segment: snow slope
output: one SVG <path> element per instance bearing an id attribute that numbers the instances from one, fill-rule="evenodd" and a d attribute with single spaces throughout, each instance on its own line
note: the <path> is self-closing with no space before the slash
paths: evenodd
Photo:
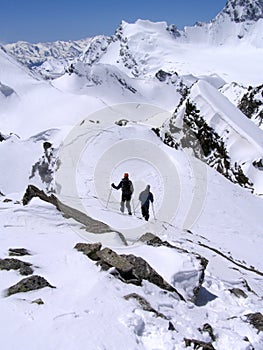
<path id="1" fill-rule="evenodd" d="M 14 270 L 0 270 L 0 331 L 0 339 L 5 349 L 75 349 L 180 350 L 186 348 L 187 342 L 204 341 L 212 349 L 262 350 L 263 346 L 262 333 L 249 323 L 249 314 L 263 315 L 262 209 L 262 131 L 234 106 L 249 85 L 261 85 L 262 37 L 261 1 L 244 3 L 231 0 L 215 20 L 207 24 L 198 24 L 181 32 L 163 22 L 157 23 L 139 20 L 131 25 L 123 21 L 112 38 L 100 36 L 82 42 L 29 45 L 19 43 L 8 47 L 24 64 L 19 63 L 4 50 L 0 50 L 0 230 L 0 259 L 9 258 L 9 248 L 26 248 L 31 253 L 18 259 L 32 264 L 34 275 L 43 276 L 53 287 L 6 296 L 7 288 L 26 277 Z M 174 127 L 173 120 L 184 116 L 188 98 L 211 127 L 211 135 L 216 132 L 222 138 L 231 157 L 232 166 L 236 161 L 253 181 L 258 195 L 231 182 L 182 147 L 168 147 L 156 133 L 162 126 Z M 102 242 L 102 248 L 109 247 L 119 254 L 133 254 L 146 260 L 168 284 L 176 288 L 186 301 L 179 300 L 176 293 L 165 290 L 146 280 L 136 285 L 116 278 L 116 268 L 102 271 L 96 263 L 74 248 L 78 242 L 87 243 Z M 103 234 L 64 215 L 50 204 L 34 197 L 28 205 L 22 206 L 22 198 L 29 183 L 46 191 L 54 190 L 62 202 L 108 225 L 112 231 Z M 111 190 L 111 182 L 118 183 L 124 172 L 128 172 L 135 188 L 132 204 L 133 216 L 119 213 L 120 192 Z M 155 199 L 150 211 L 150 222 L 142 220 L 138 196 L 149 183 Z M 151 232 L 167 242 L 160 246 L 151 246 L 138 239 L 147 232 Z M 209 261 L 201 282 L 200 255 Z M 201 283 L 197 299 L 193 303 L 193 295 L 197 282 Z M 33 69 L 27 66 L 40 64 L 46 54 L 51 58 Z M 257 6 L 252 19 L 247 5 Z M 34 62 L 30 52 L 31 48 L 35 54 Z M 34 302 L 41 297 L 40 304 Z"/>
<path id="2" fill-rule="evenodd" d="M 181 229 L 196 185 L 196 173 L 185 167 L 189 159 L 187 154 L 160 144 L 160 140 L 143 125 L 122 127 L 116 126 L 113 132 L 92 140 L 88 147 L 92 147 L 94 163 L 101 161 L 101 148 L 105 147 L 105 143 L 114 143 L 114 134 L 119 138 L 118 128 L 120 128 L 122 142 L 127 141 L 125 134 L 131 134 L 130 138 L 140 139 L 161 146 L 174 164 L 178 173 L 182 196 L 178 210 L 173 220 L 159 232 L 160 237 L 179 247 L 201 254 L 209 260 L 204 283 L 196 304 L 177 301 L 170 293 L 164 293 L 149 282 L 144 282 L 142 287 L 122 283 L 107 272 L 101 272 L 87 257 L 73 249 L 77 242 L 91 239 L 92 235 L 87 232 L 83 235 L 81 225 L 66 220 L 50 205 L 35 199 L 26 207 L 14 202 L 20 199 L 22 194 L 9 194 L 13 202 L 1 203 L 0 218 L 2 226 L 1 241 L 1 257 L 5 258 L 10 247 L 26 247 L 33 254 L 22 259 L 32 263 L 37 274 L 45 277 L 56 289 L 49 288 L 0 298 L 2 322 L 6 322 L 1 331 L 1 337 L 6 349 L 12 349 L 18 342 L 23 348 L 34 349 L 49 349 L 67 347 L 67 349 L 87 348 L 164 349 L 181 349 L 185 348 L 184 337 L 210 341 L 209 335 L 198 330 L 206 323 L 211 325 L 216 336 L 213 347 L 223 349 L 245 349 L 249 346 L 259 350 L 263 343 L 262 335 L 245 322 L 247 313 L 263 312 L 260 300 L 262 293 L 262 275 L 244 269 L 253 266 L 258 272 L 263 270 L 261 257 L 262 237 L 259 231 L 263 203 L 261 199 L 230 183 L 213 170 L 208 168 L 207 186 L 201 212 L 190 231 Z M 173 252 L 164 247 L 148 247 L 141 243 L 126 247 L 112 248 L 124 254 L 131 253 L 143 257 L 168 280 L 176 280 L 180 289 L 184 279 L 189 282 L 189 260 L 191 256 Z M 153 308 L 166 315 L 168 319 L 157 317 L 151 312 L 143 311 L 137 302 L 122 298 L 131 293 L 137 293 L 148 300 Z M 142 181 L 150 180 L 154 190 L 157 222 L 161 219 L 159 210 L 161 194 L 158 190 L 158 170 L 151 174 Z M 2 291 L 21 279 L 16 271 L 0 271 Z M 143 167 L 139 161 L 132 163 L 127 160 L 126 166 L 130 171 L 136 184 L 136 175 Z M 85 167 L 89 178 L 89 158 L 83 152 L 78 173 Z M 144 224 L 139 218 L 124 216 L 128 228 L 135 221 L 138 229 Z M 92 210 L 98 213 L 103 209 L 103 202 L 98 199 L 92 202 Z M 248 297 L 236 297 L 229 290 L 235 288 L 242 288 Z M 92 179 L 84 184 L 80 176 L 80 190 L 92 190 Z M 119 226 L 120 214 L 112 212 L 110 219 L 112 225 Z M 110 241 L 102 235 L 93 235 L 93 241 L 99 240 L 108 246 Z M 38 298 L 43 299 L 43 306 L 31 302 Z M 168 330 L 169 320 L 174 324 L 176 331 Z M 120 169 L 120 163 L 112 173 L 113 179 Z M 225 257 L 213 251 L 215 246 Z M 249 285 L 250 293 L 244 286 Z M 152 214 L 150 224 L 154 223 Z M 115 247 L 118 242 L 109 245 Z M 37 334 L 37 339 L 31 340 Z M 147 163 L 147 159 L 140 160 Z"/>

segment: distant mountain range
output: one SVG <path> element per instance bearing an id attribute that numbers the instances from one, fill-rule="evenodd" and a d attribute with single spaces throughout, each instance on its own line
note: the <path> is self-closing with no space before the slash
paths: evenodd
<path id="1" fill-rule="evenodd" d="M 173 132 L 174 124 L 178 124 L 179 119 L 188 125 L 190 131 L 201 123 L 206 129 L 206 141 L 202 140 L 203 135 L 198 136 L 199 141 L 206 149 L 206 153 L 199 156 L 229 179 L 243 186 L 255 189 L 261 193 L 261 184 L 256 184 L 263 160 L 263 146 L 260 141 L 260 136 L 253 137 L 258 131 L 247 123 L 245 116 L 252 120 L 258 127 L 262 128 L 263 114 L 262 77 L 257 73 L 261 70 L 263 46 L 263 1 L 229 0 L 223 10 L 208 23 L 198 23 L 194 26 L 178 30 L 175 25 L 169 25 L 165 22 L 154 23 L 146 20 L 138 20 L 132 24 L 122 21 L 112 36 L 97 36 L 77 41 L 32 44 L 21 42 L 5 45 L 2 49 L 3 60 L 11 60 L 17 66 L 14 59 L 22 64 L 18 67 L 20 74 L 26 73 L 26 82 L 29 78 L 38 81 L 38 85 L 47 82 L 57 90 L 79 96 L 90 96 L 98 98 L 105 103 L 128 102 L 144 102 L 161 106 L 174 112 L 168 124 L 157 126 L 158 132 L 166 143 L 182 147 L 185 141 Z M 5 104 L 7 97 L 17 100 L 20 95 L 20 87 L 10 81 L 1 78 L 0 97 Z M 233 152 L 233 144 L 254 149 L 248 156 L 246 152 Z M 242 111 L 235 109 L 229 114 L 232 103 Z M 209 87 L 213 91 L 212 95 L 207 93 Z M 227 104 L 223 98 L 228 98 Z M 247 143 L 243 144 L 243 138 Z"/>

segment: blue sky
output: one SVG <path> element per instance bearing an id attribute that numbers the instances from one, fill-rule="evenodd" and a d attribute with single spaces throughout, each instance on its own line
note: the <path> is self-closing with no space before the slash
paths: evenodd
<path id="1" fill-rule="evenodd" d="M 165 21 L 169 24 L 175 24 L 181 29 L 185 25 L 193 25 L 196 21 L 209 22 L 225 5 L 227 0 L 145 0 L 73 0 L 46 0 L 42 1 L 36 0 L 2 0 L 0 6 L 0 42 L 5 43 L 14 42 L 22 40 L 34 43 L 61 40 L 74 40 L 96 35 L 101 34 L 112 35 L 122 19 L 128 22 L 133 22 L 139 19 L 148 19 L 154 21 Z"/>

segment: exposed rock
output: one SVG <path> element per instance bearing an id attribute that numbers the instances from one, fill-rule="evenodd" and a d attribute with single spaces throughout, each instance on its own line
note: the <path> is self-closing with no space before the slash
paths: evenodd
<path id="1" fill-rule="evenodd" d="M 216 350 L 210 342 L 208 343 L 201 341 L 193 339 L 190 339 L 184 338 L 186 348 L 187 347 L 189 347 L 193 345 L 194 350 L 195 349 L 210 350 Z"/>
<path id="2" fill-rule="evenodd" d="M 60 202 L 58 198 L 53 194 L 49 196 L 44 193 L 44 191 L 40 190 L 35 186 L 29 185 L 27 188 L 22 200 L 23 205 L 27 205 L 32 199 L 32 198 L 37 197 L 44 201 L 49 203 L 55 206 L 57 210 L 61 211 L 66 218 L 72 218 L 78 222 L 84 225 L 89 232 L 96 233 L 102 233 L 113 232 L 113 230 L 106 224 L 100 221 L 95 220 L 83 213 L 76 209 L 70 207 Z M 119 233 L 120 238 L 123 240 L 124 244 L 127 244 L 125 238 Z"/>
<path id="3" fill-rule="evenodd" d="M 193 302 L 196 302 L 199 292 L 204 280 L 205 275 L 205 271 L 208 264 L 208 260 L 205 258 L 197 254 L 188 252 L 187 250 L 175 246 L 166 241 L 162 241 L 159 237 L 154 235 L 154 234 L 148 232 L 142 236 L 141 236 L 139 240 L 149 245 L 156 247 L 163 246 L 174 249 L 181 253 L 193 254 L 200 263 L 199 271 L 199 277 L 197 285 L 193 288 L 193 293 L 189 300 Z"/>
<path id="4" fill-rule="evenodd" d="M 21 261 L 17 259 L 12 258 L 10 259 L 0 259 L 0 270 L 19 270 L 20 274 L 25 276 L 29 275 L 33 273 L 33 269 L 30 267 L 33 266 L 29 263 Z"/>
<path id="5" fill-rule="evenodd" d="M 162 289 L 172 292 L 176 292 L 181 300 L 185 299 L 178 293 L 174 287 L 173 287 L 162 278 L 144 259 L 140 257 L 135 256 L 131 254 L 125 256 L 129 263 L 131 263 L 133 267 L 132 272 L 133 274 L 140 283 L 143 279 L 148 281 L 156 285 Z"/>
<path id="6" fill-rule="evenodd" d="M 43 305 L 44 303 L 42 299 L 40 298 L 34 300 L 30 303 L 35 303 L 39 305 Z"/>
<path id="7" fill-rule="evenodd" d="M 119 255 L 115 252 L 108 248 L 104 248 L 104 249 L 97 252 L 97 256 L 101 259 L 97 262 L 104 270 L 108 270 L 112 267 L 115 267 L 115 271 L 110 272 L 115 276 L 121 280 L 126 283 L 132 283 L 136 285 L 142 285 L 142 280 L 146 280 L 156 285 L 160 288 L 164 290 L 176 293 L 180 300 L 185 300 L 181 294 L 161 277 L 143 258 L 132 255 Z"/>
<path id="8" fill-rule="evenodd" d="M 145 298 L 141 296 L 136 293 L 132 293 L 125 296 L 124 297 L 125 300 L 135 299 L 137 301 L 144 311 L 152 312 L 157 317 L 159 317 L 169 321 L 168 328 L 168 330 L 172 331 L 176 331 L 176 330 L 173 324 L 166 315 L 163 314 L 154 309 L 151 305 Z"/>
<path id="9" fill-rule="evenodd" d="M 101 261 L 105 263 L 110 267 L 115 267 L 119 272 L 123 274 L 129 273 L 133 270 L 133 265 L 128 262 L 125 256 L 121 256 L 119 255 L 115 252 L 108 248 L 103 249 L 97 253 L 97 255 L 101 260 Z"/>
<path id="10" fill-rule="evenodd" d="M 247 282 L 244 278 L 241 282 L 244 288 L 246 288 L 247 291 L 252 293 L 257 296 L 259 295 L 249 286 L 248 282 Z"/>
<path id="11" fill-rule="evenodd" d="M 202 333 L 207 332 L 209 335 L 212 341 L 215 341 L 216 340 L 216 336 L 214 335 L 214 331 L 211 325 L 207 323 L 205 323 L 202 328 L 197 329 Z"/>
<path id="12" fill-rule="evenodd" d="M 262 127 L 263 117 L 263 85 L 260 85 L 260 86 L 252 88 L 252 87 L 249 88 L 247 93 L 243 96 L 238 106 L 238 107 L 243 113 L 260 127 L 261 125 Z"/>
<path id="13" fill-rule="evenodd" d="M 251 313 L 246 315 L 247 319 L 247 323 L 248 322 L 255 327 L 258 331 L 259 332 L 263 331 L 263 315 L 259 312 L 255 313 Z"/>
<path id="14" fill-rule="evenodd" d="M 198 295 L 204 281 L 205 275 L 205 271 L 208 264 L 208 260 L 206 258 L 199 256 L 197 256 L 197 260 L 198 259 L 200 263 L 199 274 L 199 280 L 197 285 L 193 290 L 193 295 L 191 299 L 191 301 L 195 303 L 198 297 Z"/>
<path id="15" fill-rule="evenodd" d="M 225 13 L 229 16 L 231 20 L 237 23 L 240 23 L 250 21 L 256 21 L 262 18 L 263 18 L 263 4 L 261 0 L 248 1 L 242 0 L 230 0 L 232 1 L 227 1 L 227 2 L 224 8 L 217 17 L 222 17 Z"/>
<path id="16" fill-rule="evenodd" d="M 27 205 L 32 199 L 32 198 L 37 197 L 44 201 L 54 205 L 59 210 L 60 210 L 59 206 L 58 199 L 52 194 L 49 196 L 45 194 L 43 190 L 39 190 L 36 186 L 32 185 L 29 185 L 27 188 L 22 200 L 23 205 Z"/>
<path id="17" fill-rule="evenodd" d="M 16 284 L 8 288 L 7 292 L 7 296 L 9 296 L 18 293 L 31 291 L 40 289 L 46 287 L 55 288 L 57 288 L 49 284 L 43 277 L 36 275 L 23 279 Z"/>
<path id="18" fill-rule="evenodd" d="M 151 305 L 145 298 L 141 296 L 136 293 L 132 293 L 125 296 L 124 297 L 125 300 L 135 299 L 137 301 L 144 311 L 152 312 L 153 313 L 158 317 L 160 317 L 167 320 L 169 319 L 163 314 L 154 309 Z"/>
<path id="19" fill-rule="evenodd" d="M 148 232 L 149 233 L 146 233 L 140 237 L 139 241 L 146 243 L 148 245 L 154 246 L 155 247 L 164 246 L 166 247 L 175 249 L 180 252 L 190 253 L 186 250 L 175 246 L 166 241 L 161 240 L 159 237 L 153 234 Z"/>
<path id="20" fill-rule="evenodd" d="M 176 330 L 172 322 L 170 321 L 169 320 L 168 330 L 172 331 L 176 331 Z"/>
<path id="21" fill-rule="evenodd" d="M 4 141 L 5 139 L 5 138 L 0 131 L 0 142 Z"/>
<path id="22" fill-rule="evenodd" d="M 241 289 L 237 288 L 233 288 L 229 290 L 232 295 L 233 293 L 236 297 L 240 298 L 241 297 L 246 298 L 248 297 L 246 293 Z"/>
<path id="23" fill-rule="evenodd" d="M 165 82 L 166 80 L 172 76 L 172 74 L 161 69 L 155 74 L 155 77 L 161 82 Z"/>
<path id="24" fill-rule="evenodd" d="M 127 125 L 129 121 L 126 119 L 121 119 L 115 122 L 115 124 L 119 126 L 126 126 Z"/>
<path id="25" fill-rule="evenodd" d="M 9 256 L 18 256 L 31 255 L 27 249 L 23 248 L 10 248 L 9 251 Z"/>
<path id="26" fill-rule="evenodd" d="M 12 199 L 6 198 L 3 200 L 3 203 L 7 203 L 12 202 Z"/>
<path id="27" fill-rule="evenodd" d="M 82 252 L 90 258 L 90 259 L 95 260 L 95 261 L 101 259 L 97 256 L 97 252 L 101 249 L 102 245 L 101 243 L 87 244 L 89 243 L 77 243 L 75 247 L 74 248 Z"/>
<path id="28" fill-rule="evenodd" d="M 169 146 L 176 149 L 180 148 L 185 149 L 191 149 L 195 157 L 201 160 L 211 167 L 215 169 L 233 183 L 237 183 L 242 187 L 249 188 L 253 192 L 253 184 L 243 171 L 242 163 L 237 162 L 232 157 L 231 159 L 228 147 L 226 136 L 220 136 L 214 128 L 208 124 L 206 118 L 198 108 L 195 102 L 190 99 L 186 90 L 173 115 L 162 127 L 160 131 L 158 132 L 163 142 Z"/>
<path id="29" fill-rule="evenodd" d="M 46 141 L 43 144 L 44 154 L 32 167 L 31 176 L 30 174 L 29 179 L 31 179 L 38 176 L 41 180 L 42 184 L 46 185 L 45 186 L 45 189 L 49 192 L 54 192 L 54 171 L 56 162 L 56 158 L 54 154 L 54 148 L 53 148 L 51 143 Z"/>

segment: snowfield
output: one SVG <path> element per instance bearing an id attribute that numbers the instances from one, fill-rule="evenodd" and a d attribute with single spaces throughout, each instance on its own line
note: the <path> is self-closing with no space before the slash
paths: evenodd
<path id="1" fill-rule="evenodd" d="M 236 107 L 244 94 L 262 83 L 262 1 L 253 2 L 255 20 L 250 19 L 249 6 L 240 1 L 229 0 L 226 7 L 213 21 L 180 31 L 164 22 L 154 23 L 140 19 L 132 24 L 122 22 L 112 37 L 99 36 L 72 43 L 61 42 L 35 45 L 33 58 L 30 44 L 21 42 L 0 47 L 0 205 L 0 337 L 3 349 L 51 350 L 55 349 L 128 350 L 236 349 L 241 350 L 263 350 L 262 322 L 263 316 L 263 263 L 262 258 L 263 236 L 263 146 L 262 129 Z M 229 178 L 194 156 L 194 145 L 208 149 L 216 164 L 225 161 L 216 155 L 217 147 L 224 151 L 226 168 L 239 166 L 239 176 Z M 135 188 L 131 202 L 132 217 L 119 211 L 121 191 L 112 190 L 111 183 L 118 184 L 125 172 L 129 174 Z M 138 196 L 149 184 L 154 197 L 148 223 L 142 217 Z M 180 143 L 186 130 L 209 133 L 208 141 L 189 134 L 185 147 Z M 256 96 L 260 105 L 261 97 L 259 91 Z M 42 59 L 46 51 L 49 59 Z"/>

